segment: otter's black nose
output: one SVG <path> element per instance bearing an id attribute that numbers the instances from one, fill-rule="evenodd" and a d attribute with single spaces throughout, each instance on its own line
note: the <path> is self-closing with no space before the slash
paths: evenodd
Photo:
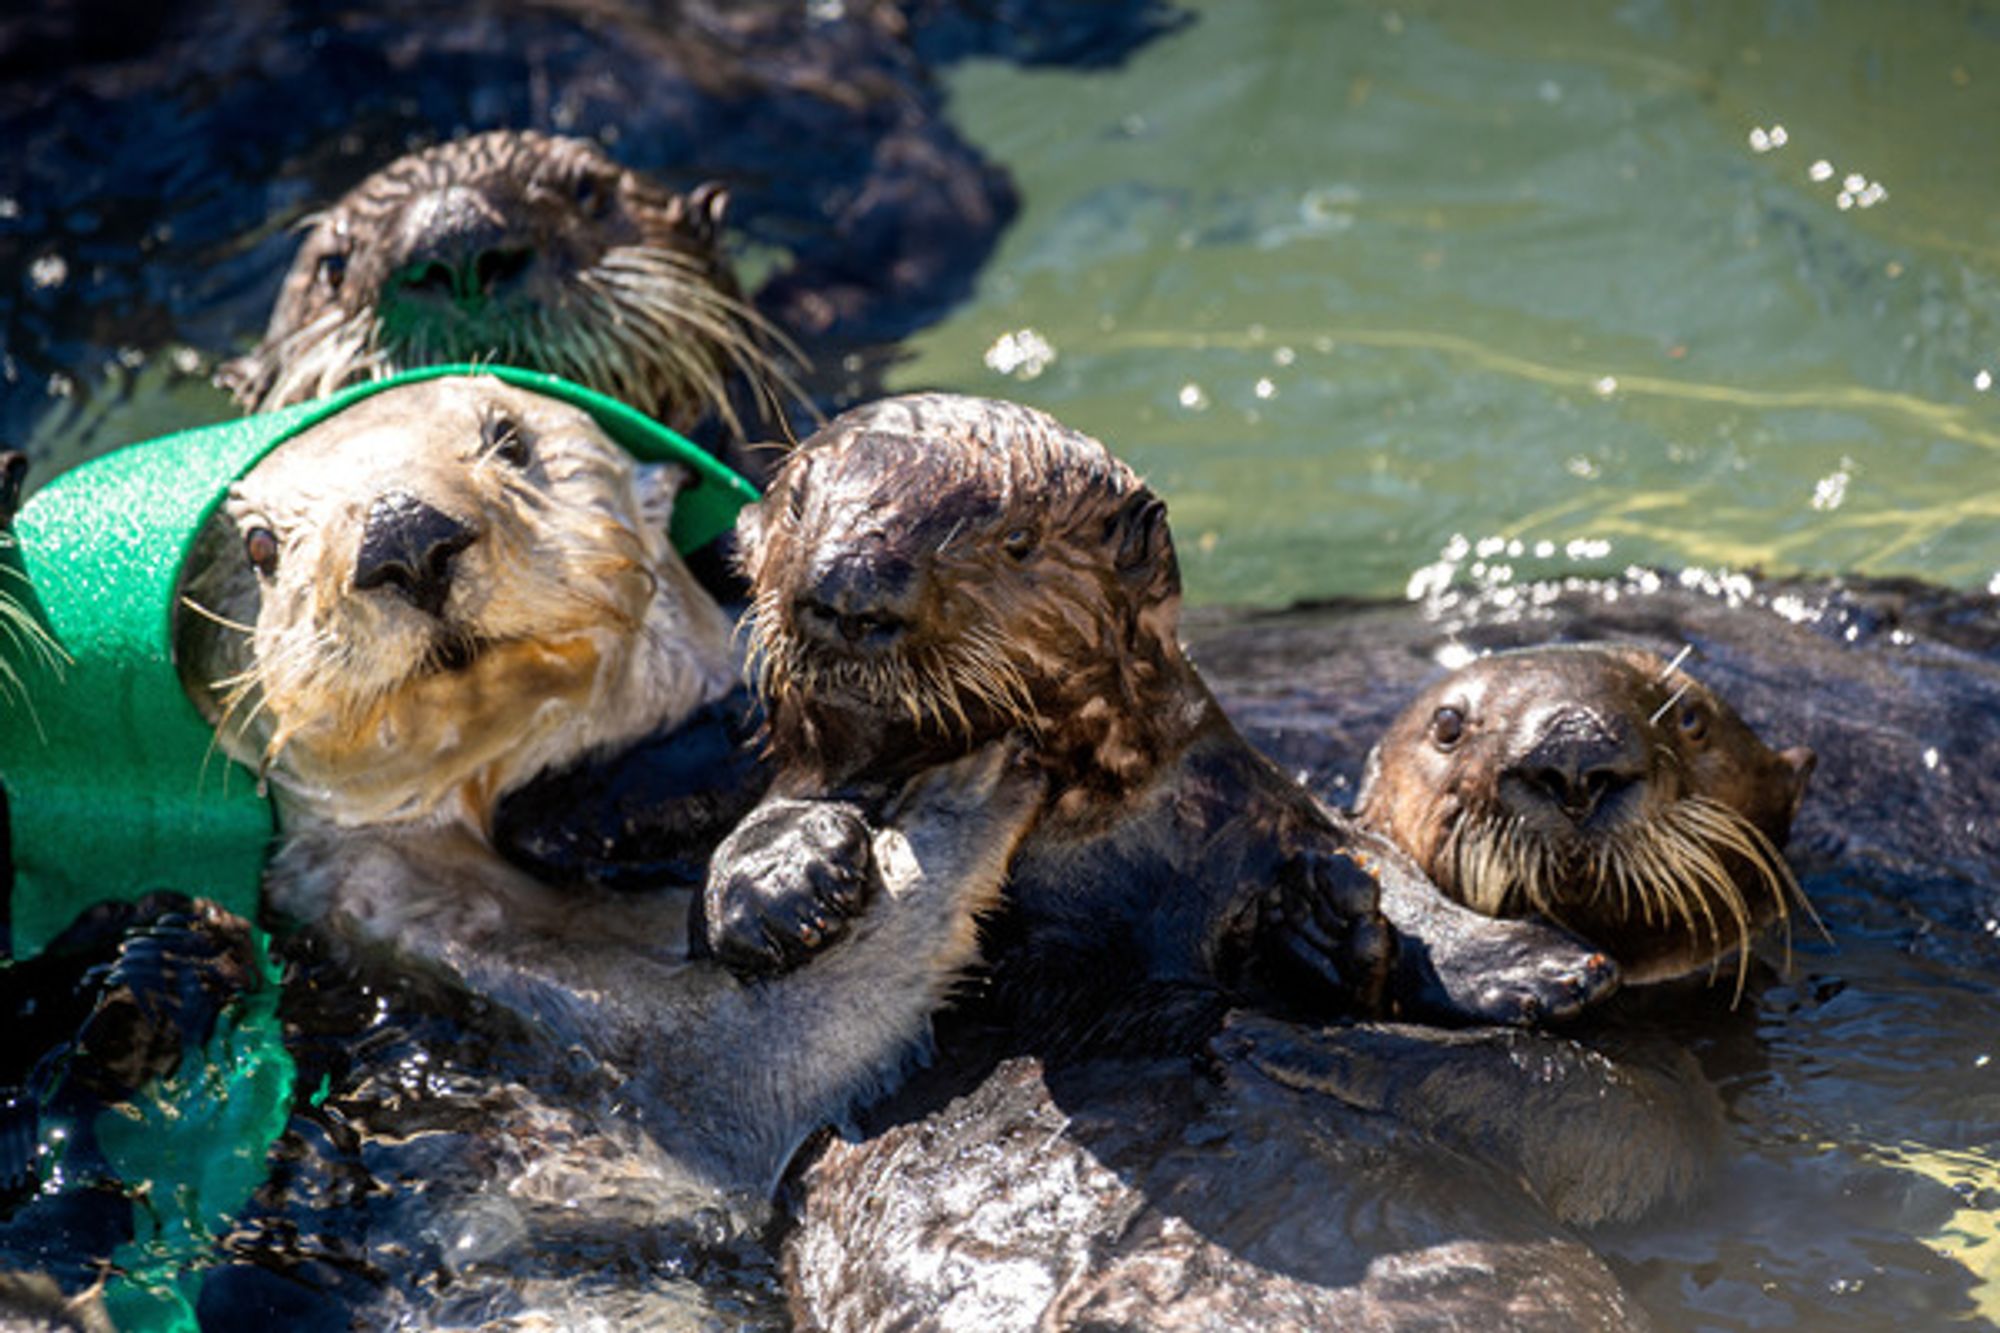
<path id="1" fill-rule="evenodd" d="M 1557 805 L 1570 819 L 1580 822 L 1588 818 L 1612 795 L 1642 780 L 1647 775 L 1643 739 L 1621 724 L 1609 725 L 1588 710 L 1565 709 L 1543 723 L 1537 743 L 1505 771 L 1538 799 Z"/>
<path id="2" fill-rule="evenodd" d="M 794 614 L 801 633 L 839 651 L 879 652 L 888 650 L 904 637 L 914 618 L 918 575 L 908 562 L 895 557 L 877 556 L 870 558 L 844 558 L 828 566 L 794 602 Z"/>
<path id="3" fill-rule="evenodd" d="M 390 280 L 391 293 L 417 294 L 460 303 L 496 295 L 529 269 L 537 259 L 534 244 L 507 225 L 496 204 L 473 189 L 455 187 L 418 199 L 406 206 L 400 228 L 401 262 L 397 264 Z"/>
<path id="4" fill-rule="evenodd" d="M 366 520 L 354 570 L 354 585 L 359 591 L 388 587 L 421 611 L 440 617 L 450 590 L 452 560 L 476 540 L 479 532 L 404 491 L 391 491 L 374 500 Z"/>
<path id="5" fill-rule="evenodd" d="M 392 281 L 408 292 L 429 294 L 445 300 L 460 302 L 496 295 L 534 262 L 535 252 L 526 246 L 499 246 L 477 250 L 454 261 L 448 258 L 423 258 L 399 270 Z"/>

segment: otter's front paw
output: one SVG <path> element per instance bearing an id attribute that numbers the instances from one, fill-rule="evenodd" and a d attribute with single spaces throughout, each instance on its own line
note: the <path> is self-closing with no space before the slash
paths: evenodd
<path id="1" fill-rule="evenodd" d="M 1314 850 L 1296 854 L 1280 868 L 1277 885 L 1260 903 L 1259 953 L 1286 1001 L 1321 1015 L 1377 1012 L 1382 1004 L 1394 958 L 1394 932 L 1377 908 L 1377 886 L 1372 876 L 1343 852 Z"/>
<path id="2" fill-rule="evenodd" d="M 756 809 L 725 839 L 713 857 L 703 895 L 701 930 L 711 956 L 740 976 L 763 977 L 790 971 L 842 936 L 865 905 L 876 875 L 870 827 L 857 806 L 839 802 L 774 798 Z"/>
<path id="3" fill-rule="evenodd" d="M 1517 1026 L 1569 1019 L 1617 990 L 1621 977 L 1615 963 L 1606 955 L 1564 931 L 1534 920 L 1498 920 L 1471 914 L 1404 952 L 1410 972 L 1404 994 L 1417 1014 Z"/>

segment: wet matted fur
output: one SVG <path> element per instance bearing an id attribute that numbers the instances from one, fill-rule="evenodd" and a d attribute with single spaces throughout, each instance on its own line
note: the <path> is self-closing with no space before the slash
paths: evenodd
<path id="1" fill-rule="evenodd" d="M 994 746 L 909 793 L 878 830 L 900 848 L 850 940 L 779 984 L 746 986 L 715 965 L 687 960 L 685 891 L 622 894 L 550 888 L 500 859 L 485 827 L 496 798 L 542 769 L 659 729 L 726 689 L 734 671 L 727 620 L 684 571 L 666 538 L 679 469 L 637 466 L 579 409 L 482 377 L 434 380 L 384 392 L 286 442 L 236 486 L 192 556 L 179 631 L 184 679 L 217 722 L 220 745 L 259 768 L 278 796 L 283 839 L 265 881 L 269 905 L 512 1015 L 562 1062 L 587 1052 L 649 1137 L 642 1191 L 687 1203 L 716 1197 L 755 1214 L 791 1152 L 810 1130 L 891 1081 L 928 1035 L 928 1015 L 975 953 L 974 914 L 989 905 L 1040 785 Z"/>
<path id="2" fill-rule="evenodd" d="M 798 394 L 790 373 L 801 357 L 743 297 L 721 244 L 727 192 L 710 184 L 680 194 L 616 163 L 589 141 L 525 131 L 492 131 L 411 153 L 376 172 L 330 207 L 311 216 L 259 347 L 226 365 L 219 378 L 251 410 L 268 410 L 422 365 L 490 361 L 555 373 L 652 413 L 683 431 L 713 412 L 737 440 L 745 434 L 738 395 L 770 422 L 782 423 L 784 404 Z"/>
<path id="3" fill-rule="evenodd" d="M 1393 1003 L 1519 1023 L 1576 1009 L 1614 983 L 1608 962 L 1541 925 L 1485 921 L 1439 897 L 1398 852 L 1321 806 L 1241 740 L 1177 642 L 1181 584 L 1163 502 L 1099 442 L 1019 404 L 917 394 L 849 411 L 816 434 L 783 465 L 763 503 L 739 519 L 740 558 L 752 582 L 751 669 L 768 703 L 776 789 L 789 795 L 891 790 L 909 775 L 1006 734 L 1023 735 L 1050 797 L 1012 868 L 1008 913 L 994 929 L 990 1012 L 1004 1028 L 1045 1047 L 1183 1047 L 1243 999 L 1324 1013 L 1374 1010 L 1388 987 Z M 722 861 L 709 881 L 711 942 L 721 956 L 751 970 L 794 963 L 813 949 L 778 923 L 803 919 L 771 877 L 731 876 Z M 1407 937 L 1396 952 L 1383 911 Z"/>

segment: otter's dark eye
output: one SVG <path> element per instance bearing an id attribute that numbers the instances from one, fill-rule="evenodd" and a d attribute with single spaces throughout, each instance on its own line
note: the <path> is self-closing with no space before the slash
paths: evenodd
<path id="1" fill-rule="evenodd" d="M 318 279 L 327 286 L 330 291 L 338 292 L 343 283 L 348 263 L 348 256 L 343 252 L 335 251 L 324 255 L 318 260 L 317 271 Z"/>
<path id="2" fill-rule="evenodd" d="M 1463 737 L 1465 728 L 1464 713 L 1458 707 L 1444 706 L 1436 710 L 1430 724 L 1431 739 L 1438 748 L 1447 750 L 1455 746 Z"/>
<path id="3" fill-rule="evenodd" d="M 245 554 L 249 563 L 261 575 L 267 578 L 274 576 L 279 562 L 280 543 L 276 534 L 268 528 L 259 526 L 249 529 L 245 535 Z"/>
<path id="4" fill-rule="evenodd" d="M 515 468 L 525 468 L 530 460 L 530 455 L 527 440 L 518 422 L 505 413 L 494 412 L 485 417 L 481 423 L 483 451 Z"/>
<path id="5" fill-rule="evenodd" d="M 1002 540 L 1002 546 L 1008 556 L 1016 561 L 1023 561 L 1036 549 L 1035 533 L 1029 528 L 1016 528 L 1006 533 Z"/>
<path id="6" fill-rule="evenodd" d="M 585 173 L 577 178 L 573 187 L 573 198 L 578 208 L 586 217 L 595 218 L 602 217 L 609 209 L 612 197 L 610 183 L 594 173 Z"/>
<path id="7" fill-rule="evenodd" d="M 1693 743 L 1699 743 L 1705 740 L 1708 728 L 1708 714 L 1706 708 L 1698 703 L 1691 702 L 1683 705 L 1679 715 L 1678 723 L 1681 734 L 1685 739 Z"/>

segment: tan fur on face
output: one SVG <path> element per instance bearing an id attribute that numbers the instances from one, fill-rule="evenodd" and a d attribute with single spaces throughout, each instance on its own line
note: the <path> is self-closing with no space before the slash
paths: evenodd
<path id="1" fill-rule="evenodd" d="M 731 661 L 726 618 L 687 573 L 665 538 L 678 472 L 640 469 L 579 409 L 484 378 L 421 382 L 375 395 L 282 445 L 233 489 L 190 563 L 181 665 L 192 692 L 218 721 L 222 745 L 265 771 L 289 798 L 321 817 L 351 825 L 454 811 L 482 825 L 497 796 L 529 775 L 595 747 L 670 723 L 726 689 Z M 386 588 L 357 590 L 352 573 L 371 504 L 394 491 L 409 494 L 479 533 L 454 560 L 450 596 L 435 618 Z M 244 540 L 256 528 L 275 533 L 282 553 L 269 578 L 248 568 Z M 524 467 L 506 461 L 490 447 L 494 421 L 512 422 L 528 452 Z"/>
<path id="2" fill-rule="evenodd" d="M 769 420 L 782 420 L 782 403 L 801 396 L 786 366 L 803 358 L 742 298 L 720 245 L 726 193 L 708 185 L 683 196 L 618 165 L 587 140 L 497 130 L 406 155 L 365 180 L 330 208 L 311 217 L 260 347 L 226 366 L 219 379 L 251 410 L 269 410 L 421 365 L 493 361 L 547 371 L 587 385 L 685 430 L 713 410 L 735 437 L 743 433 L 728 391 L 731 375 L 740 376 Z M 483 228 L 497 254 L 534 259 L 488 294 L 399 301 L 400 284 L 421 278 L 436 238 L 469 226 Z"/>
<path id="3" fill-rule="evenodd" d="M 1809 751 L 1772 752 L 1723 701 L 1679 669 L 1640 649 L 1611 645 L 1580 645 L 1501 654 L 1476 662 L 1424 691 L 1392 724 L 1371 759 L 1356 813 L 1400 844 L 1448 896 L 1494 917 L 1538 915 L 1567 927 L 1615 956 L 1633 983 L 1676 977 L 1737 953 L 1740 989 L 1756 931 L 1811 910 L 1778 849 L 1796 812 L 1813 761 Z M 1631 729 L 1646 757 L 1642 778 L 1605 815 L 1580 828 L 1519 797 L 1513 767 L 1534 744 L 1536 719 L 1558 704 L 1580 704 Z M 1436 728 L 1439 710 L 1449 708 L 1462 719 L 1462 735 L 1444 745 Z"/>

